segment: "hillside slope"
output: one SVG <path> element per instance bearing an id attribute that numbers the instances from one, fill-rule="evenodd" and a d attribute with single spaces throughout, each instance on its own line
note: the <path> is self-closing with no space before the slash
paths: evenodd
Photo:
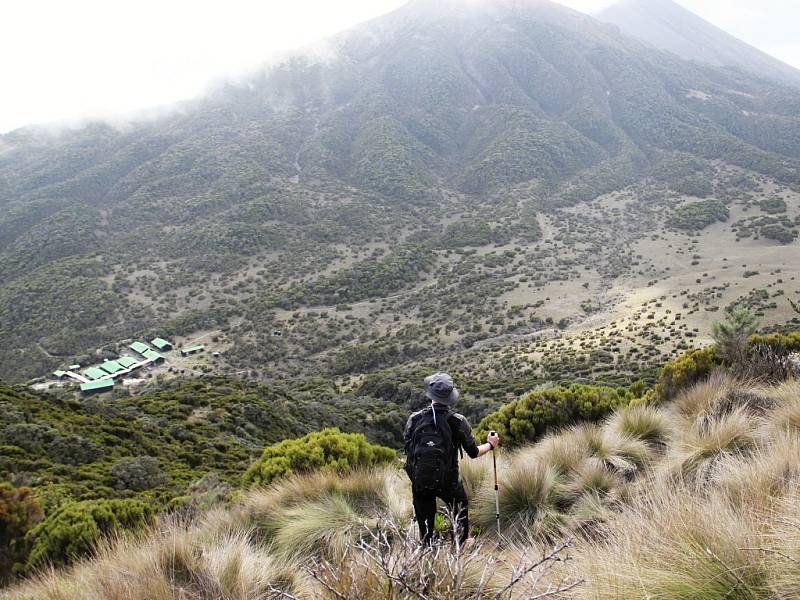
<path id="1" fill-rule="evenodd" d="M 683 58 L 717 66 L 738 68 L 757 77 L 773 80 L 796 88 L 800 86 L 800 71 L 734 37 L 671 0 L 621 0 L 597 13 L 597 19 L 618 26 L 622 32 L 654 47 L 671 52 Z"/>
<path id="2" fill-rule="evenodd" d="M 688 62 L 637 43 L 590 18 L 544 1 L 496 2 L 469 4 L 418 1 L 338 37 L 325 59 L 296 58 L 186 106 L 171 116 L 118 129 L 99 123 L 57 134 L 32 127 L 0 137 L 0 371 L 0 377 L 21 382 L 102 349 L 117 351 L 120 341 L 142 332 L 179 337 L 201 332 L 219 336 L 224 357 L 213 369 L 231 373 L 360 373 L 469 348 L 478 342 L 612 323 L 615 311 L 629 315 L 679 286 L 702 298 L 718 298 L 708 288 L 726 284 L 719 251 L 741 236 L 740 248 L 756 258 L 758 279 L 735 278 L 716 308 L 766 286 L 796 234 L 800 154 L 800 108 L 795 91 L 737 72 Z M 688 202 L 690 214 L 706 214 L 693 201 L 711 197 L 731 207 L 732 223 L 672 218 Z M 743 212 L 776 195 L 786 212 L 751 223 Z M 693 284 L 700 268 L 721 278 Z M 708 246 L 693 233 L 707 226 Z M 777 323 L 786 315 L 777 310 L 769 319 Z"/>
<path id="3" fill-rule="evenodd" d="M 250 490 L 229 509 L 209 512 L 190 522 L 165 519 L 146 536 L 109 543 L 93 558 L 8 591 L 7 598 L 79 598 L 101 596 L 131 600 L 171 598 L 177 593 L 190 598 L 353 598 L 397 600 L 421 596 L 434 599 L 504 597 L 605 598 L 794 598 L 798 583 L 796 563 L 800 549 L 797 512 L 800 452 L 798 386 L 794 380 L 753 386 L 718 372 L 695 386 L 682 389 L 673 402 L 659 407 L 642 405 L 623 408 L 599 425 L 583 424 L 552 434 L 536 445 L 502 453 L 499 461 L 501 537 L 495 531 L 495 507 L 491 461 L 486 457 L 462 466 L 462 474 L 471 496 L 471 518 L 477 526 L 477 543 L 455 550 L 446 533 L 434 552 L 421 551 L 415 538 L 407 480 L 393 467 L 344 474 L 323 471 L 289 478 L 262 489 Z"/>

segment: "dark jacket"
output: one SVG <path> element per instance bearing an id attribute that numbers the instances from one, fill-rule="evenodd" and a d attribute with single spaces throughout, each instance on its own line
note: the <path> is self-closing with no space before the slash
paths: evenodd
<path id="1" fill-rule="evenodd" d="M 466 454 L 472 458 L 476 458 L 479 452 L 477 444 L 472 433 L 471 426 L 465 417 L 442 405 L 434 404 L 437 418 L 446 418 L 452 434 L 453 445 L 451 473 L 455 481 L 458 477 L 458 451 L 461 447 Z M 433 409 L 429 406 L 410 415 L 407 421 L 404 433 L 404 450 L 407 458 L 411 450 L 412 434 L 421 416 Z"/>

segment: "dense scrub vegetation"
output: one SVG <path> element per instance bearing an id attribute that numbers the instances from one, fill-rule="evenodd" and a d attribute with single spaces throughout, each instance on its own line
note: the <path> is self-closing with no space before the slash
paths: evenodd
<path id="1" fill-rule="evenodd" d="M 261 456 L 248 470 L 245 475 L 245 480 L 251 483 L 265 485 L 277 479 L 299 473 L 325 469 L 341 472 L 347 471 L 360 467 L 369 467 L 396 461 L 397 453 L 392 449 L 368 443 L 364 435 L 343 433 L 338 428 L 329 428 L 318 432 L 313 432 L 301 438 L 282 441 L 265 448 Z"/>
<path id="2" fill-rule="evenodd" d="M 27 533 L 40 523 L 43 517 L 43 510 L 32 489 L 27 487 L 16 488 L 5 482 L 0 482 L 0 585 L 7 583 L 11 575 L 20 572 L 24 566 L 30 551 L 30 543 Z"/>
<path id="3" fill-rule="evenodd" d="M 694 202 L 686 204 L 677 209 L 670 220 L 670 225 L 675 228 L 687 230 L 700 230 L 718 221 L 726 221 L 729 216 L 729 210 L 725 204 L 718 200 L 705 200 L 698 202 Z"/>
<path id="4" fill-rule="evenodd" d="M 291 308 L 302 305 L 333 305 L 358 301 L 373 297 L 385 297 L 411 283 L 417 282 L 432 265 L 434 256 L 430 249 L 417 245 L 409 245 L 398 249 L 389 257 L 382 259 L 369 259 L 358 263 L 329 277 L 323 277 L 304 285 L 295 286 L 280 294 L 276 303 L 285 308 Z"/>
<path id="5" fill-rule="evenodd" d="M 48 488 L 48 494 L 78 499 L 143 497 L 161 504 L 181 494 L 189 484 L 214 471 L 225 481 L 238 485 L 252 458 L 267 445 L 331 426 L 368 434 L 371 439 L 399 447 L 406 414 L 419 404 L 416 398 L 407 407 L 384 401 L 377 410 L 374 398 L 352 396 L 339 399 L 327 383 L 308 381 L 293 388 L 270 385 L 251 385 L 233 380 L 213 379 L 176 382 L 140 396 L 90 397 L 76 401 L 70 394 L 63 397 L 26 392 L 0 385 L 0 470 L 20 483 Z"/>
<path id="6" fill-rule="evenodd" d="M 514 447 L 537 441 L 549 430 L 558 429 L 573 422 L 593 422 L 603 419 L 614 409 L 629 403 L 644 391 L 641 385 L 630 388 L 615 388 L 600 386 L 574 384 L 568 387 L 558 387 L 531 392 L 505 406 L 480 422 L 478 429 L 481 436 L 491 430 L 496 430 L 507 445 Z"/>
<path id="7" fill-rule="evenodd" d="M 127 590 L 125 598 L 167 598 L 180 584 L 176 572 L 201 583 L 197 593 L 229 589 L 302 598 L 362 597 L 391 600 L 413 597 L 417 576 L 437 584 L 426 587 L 426 597 L 481 598 L 489 590 L 501 590 L 533 564 L 540 568 L 507 589 L 513 598 L 527 598 L 548 590 L 548 597 L 577 599 L 659 597 L 754 598 L 791 596 L 796 584 L 797 481 L 800 476 L 797 382 L 751 385 L 720 371 L 704 381 L 682 388 L 673 400 L 658 406 L 642 405 L 619 407 L 598 423 L 586 423 L 551 432 L 537 443 L 501 452 L 498 465 L 502 538 L 497 538 L 491 460 L 466 461 L 460 470 L 470 495 L 476 547 L 454 548 L 448 537 L 447 520 L 440 521 L 442 538 L 429 555 L 419 548 L 413 536 L 409 487 L 399 468 L 386 467 L 342 473 L 326 470 L 284 478 L 266 488 L 250 490 L 227 511 L 212 511 L 188 524 L 167 520 L 144 538 L 105 545 L 96 559 L 15 589 L 11 598 L 37 597 L 48 589 L 73 590 L 67 599 L 100 590 Z M 394 587 L 406 576 L 406 586 Z"/>
<path id="8" fill-rule="evenodd" d="M 28 532 L 25 539 L 32 545 L 23 570 L 29 572 L 37 568 L 50 564 L 58 566 L 86 556 L 104 537 L 121 534 L 126 531 L 134 531 L 152 523 L 155 512 L 153 507 L 140 501 L 130 499 L 122 500 L 113 499 L 64 503 Z"/>
<path id="9" fill-rule="evenodd" d="M 323 466 L 342 469 L 360 465 L 373 465 L 396 460 L 396 450 L 369 443 L 363 434 L 343 434 L 331 429 L 296 440 L 288 439 L 335 424 L 352 431 L 368 431 L 372 439 L 388 439 L 397 445 L 406 415 L 385 402 L 386 413 L 375 414 L 374 399 L 365 400 L 357 411 L 317 396 L 312 382 L 291 391 L 269 386 L 254 386 L 226 380 L 180 382 L 153 393 L 132 397 L 72 399 L 31 393 L 0 386 L 0 471 L 15 487 L 0 483 L 0 546 L 3 550 L 2 577 L 7 578 L 13 569 L 21 573 L 47 561 L 62 563 L 86 553 L 101 536 L 143 524 L 157 511 L 205 507 L 228 500 L 231 491 L 250 481 L 268 481 L 275 477 Z M 262 458 L 249 470 L 253 459 L 263 452 Z"/>

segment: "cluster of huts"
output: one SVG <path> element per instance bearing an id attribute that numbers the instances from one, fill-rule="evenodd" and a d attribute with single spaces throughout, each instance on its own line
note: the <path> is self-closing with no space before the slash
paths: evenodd
<path id="1" fill-rule="evenodd" d="M 56 370 L 53 375 L 59 379 L 68 379 L 79 383 L 81 392 L 86 394 L 111 390 L 114 386 L 116 380 L 141 368 L 150 365 L 157 365 L 166 361 L 162 352 L 173 350 L 173 345 L 165 339 L 157 337 L 148 344 L 136 340 L 128 347 L 133 351 L 133 355 L 125 355 L 113 360 L 107 360 L 99 365 L 87 368 L 80 373 L 80 365 L 73 365 L 64 370 Z"/>

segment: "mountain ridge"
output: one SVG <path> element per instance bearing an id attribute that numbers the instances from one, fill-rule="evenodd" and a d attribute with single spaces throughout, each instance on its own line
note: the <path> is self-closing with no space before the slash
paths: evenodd
<path id="1" fill-rule="evenodd" d="M 696 60 L 717 66 L 739 68 L 753 75 L 774 80 L 796 88 L 800 88 L 800 70 L 744 42 L 671 0 L 620 0 L 595 14 L 599 20 L 615 25 L 624 33 L 654 47 L 669 51 L 685 59 Z"/>

